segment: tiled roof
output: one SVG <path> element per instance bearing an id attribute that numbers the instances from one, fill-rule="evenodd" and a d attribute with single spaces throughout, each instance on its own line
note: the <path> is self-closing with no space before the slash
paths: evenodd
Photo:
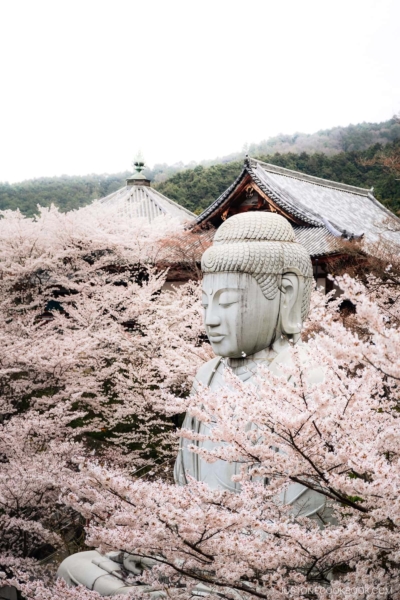
<path id="1" fill-rule="evenodd" d="M 326 256 L 340 252 L 341 244 L 341 238 L 336 237 L 332 234 L 324 227 L 303 227 L 294 225 L 293 228 L 297 242 L 301 243 L 307 250 L 312 257 Z"/>
<path id="2" fill-rule="evenodd" d="M 248 163 L 248 172 L 253 176 L 260 179 L 265 187 L 281 195 L 286 204 L 281 206 L 296 216 L 305 213 L 309 220 L 317 220 L 321 224 L 325 225 L 327 221 L 341 233 L 345 232 L 357 236 L 363 235 L 370 241 L 375 241 L 381 232 L 380 225 L 389 217 L 397 219 L 392 213 L 376 200 L 370 190 L 322 179 L 252 159 Z"/>
<path id="3" fill-rule="evenodd" d="M 143 217 L 147 219 L 151 222 L 159 216 L 166 215 L 177 218 L 183 221 L 191 221 L 195 219 L 195 215 L 185 208 L 164 196 L 160 193 L 147 185 L 128 185 L 109 195 L 99 200 L 99 202 L 110 207 L 114 207 L 117 214 L 128 218 Z"/>

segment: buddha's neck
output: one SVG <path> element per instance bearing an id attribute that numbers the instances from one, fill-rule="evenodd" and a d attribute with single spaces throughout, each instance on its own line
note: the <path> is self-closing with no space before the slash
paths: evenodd
<path id="1" fill-rule="evenodd" d="M 246 367 L 254 363 L 260 362 L 271 361 L 281 352 L 289 346 L 289 340 L 285 337 L 281 337 L 275 341 L 271 347 L 262 350 L 254 354 L 237 358 L 228 358 L 224 359 L 225 364 L 230 367 L 234 371 L 241 367 Z"/>

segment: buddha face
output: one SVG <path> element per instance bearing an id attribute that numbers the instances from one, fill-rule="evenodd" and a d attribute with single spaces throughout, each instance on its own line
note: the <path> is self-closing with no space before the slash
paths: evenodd
<path id="1" fill-rule="evenodd" d="M 214 352 L 219 356 L 233 358 L 248 356 L 271 346 L 280 332 L 278 328 L 281 292 L 278 292 L 273 300 L 268 300 L 263 294 L 256 280 L 250 275 L 243 273 L 206 273 L 203 280 L 202 293 L 202 302 L 204 310 L 204 320 L 207 334 Z"/>

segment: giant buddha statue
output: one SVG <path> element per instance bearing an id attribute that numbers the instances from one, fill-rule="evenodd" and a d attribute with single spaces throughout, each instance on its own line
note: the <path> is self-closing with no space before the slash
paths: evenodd
<path id="1" fill-rule="evenodd" d="M 297 242 L 292 228 L 288 221 L 280 215 L 265 212 L 249 212 L 236 215 L 225 221 L 216 232 L 213 245 L 204 252 L 202 259 L 203 282 L 202 287 L 205 329 L 216 357 L 199 368 L 193 388 L 194 393 L 200 383 L 216 391 L 225 385 L 224 372 L 228 367 L 244 382 L 249 382 L 255 376 L 259 365 L 266 365 L 273 374 L 280 374 L 282 365 L 290 363 L 290 343 L 299 343 L 302 324 L 308 313 L 313 279 L 311 260 L 305 248 Z M 63 578 L 71 585 L 83 584 L 105 596 L 127 593 L 132 588 L 124 583 L 123 569 L 136 573 L 147 564 L 138 564 L 137 558 L 125 554 L 121 565 L 113 555 L 103 556 L 94 550 L 73 555 L 64 560 L 59 569 L 58 576 Z M 176 484 L 186 485 L 188 475 L 207 484 L 213 489 L 225 489 L 232 492 L 240 492 L 240 485 L 231 479 L 239 472 L 240 463 L 229 463 L 220 459 L 210 464 L 189 450 L 190 440 L 182 439 L 174 473 Z M 294 505 L 297 514 L 311 517 L 325 511 L 325 497 L 298 484 L 291 484 L 281 499 L 282 503 Z M 187 414 L 183 427 L 206 435 L 213 424 L 206 424 Z M 309 382 L 322 381 L 323 373 L 319 368 L 307 370 Z M 216 445 L 210 441 L 196 442 L 209 451 Z M 304 346 L 301 352 L 306 363 L 307 350 Z"/>

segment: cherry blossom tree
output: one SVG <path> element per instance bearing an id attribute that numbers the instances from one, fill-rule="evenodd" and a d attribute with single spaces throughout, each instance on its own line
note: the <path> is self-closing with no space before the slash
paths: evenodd
<path id="1" fill-rule="evenodd" d="M 197 283 L 162 292 L 167 272 L 154 269 L 161 242 L 183 229 L 179 223 L 164 218 L 151 225 L 140 219 L 129 222 L 112 214 L 98 204 L 88 208 L 62 215 L 54 208 L 42 210 L 38 219 L 26 219 L 17 212 L 4 211 L 0 220 L 0 317 L 1 321 L 0 404 L 0 563 L 6 576 L 19 572 L 19 581 L 23 580 L 23 572 L 46 578 L 45 568 L 40 571 L 37 562 L 58 549 L 82 544 L 82 521 L 78 514 L 59 501 L 60 489 L 78 475 L 78 464 L 90 456 L 129 473 L 167 468 L 175 453 L 176 442 L 169 434 L 175 426 L 163 408 L 163 396 L 167 390 L 181 397 L 188 394 L 191 378 L 200 364 L 210 356 L 208 346 L 202 342 Z"/>
<path id="2" fill-rule="evenodd" d="M 119 469 L 112 470 L 90 460 L 81 465 L 81 479 L 69 482 L 65 501 L 89 520 L 88 543 L 104 552 L 117 550 L 155 561 L 153 568 L 138 576 L 138 581 L 153 584 L 155 589 L 164 589 L 169 596 L 188 598 L 201 583 L 211 597 L 272 599 L 350 597 L 399 599 L 400 511 L 398 490 L 400 486 L 399 385 L 400 361 L 400 314 L 399 287 L 380 284 L 372 275 L 365 284 L 344 275 L 337 282 L 344 293 L 337 299 L 315 294 L 311 316 L 303 333 L 308 339 L 308 356 L 306 364 L 296 344 L 292 349 L 292 366 L 282 367 L 282 377 L 260 368 L 255 385 L 246 384 L 228 373 L 229 385 L 216 393 L 202 387 L 192 398 L 169 398 L 170 412 L 188 410 L 201 421 L 214 422 L 209 438 L 221 446 L 210 452 L 193 443 L 192 450 L 211 462 L 217 459 L 242 462 L 240 494 L 210 490 L 204 483 L 193 481 L 183 488 L 166 482 L 132 479 Z M 286 489 L 295 482 L 324 495 L 330 513 L 303 518 L 301 502 L 289 507 L 281 501 Z M 314 366 L 324 370 L 323 384 L 309 384 L 305 374 Z M 340 309 L 345 300 L 354 308 L 344 316 Z M 185 430 L 180 434 L 194 441 L 200 436 Z"/>

